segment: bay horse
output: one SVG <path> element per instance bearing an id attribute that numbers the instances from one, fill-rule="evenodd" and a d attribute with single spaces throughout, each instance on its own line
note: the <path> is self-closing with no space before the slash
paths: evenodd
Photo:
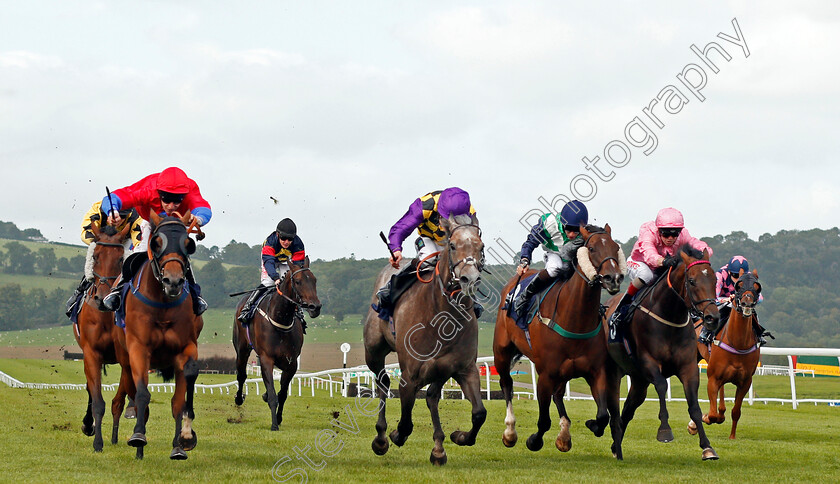
<path id="1" fill-rule="evenodd" d="M 635 366 L 621 369 L 630 375 L 631 384 L 621 415 L 621 421 L 625 432 L 637 409 L 645 400 L 648 387 L 652 382 L 659 398 L 660 410 L 659 414 L 660 426 L 656 438 L 662 442 L 671 442 L 674 437 L 668 422 L 668 413 L 666 405 L 667 378 L 676 375 L 682 383 L 691 420 L 697 425 L 703 461 L 718 458 L 708 439 L 702 426 L 702 412 L 698 403 L 699 373 L 697 362 L 696 336 L 691 321 L 701 318 L 706 327 L 713 331 L 717 329 L 720 315 L 715 302 L 716 277 L 708 259 L 708 251 L 702 253 L 685 244 L 675 253 L 676 266 L 672 266 L 655 282 L 646 294 L 638 293 L 639 306 L 625 326 L 624 343 L 631 349 Z M 611 356 L 618 362 L 625 361 L 621 345 L 608 345 Z M 617 296 L 610 299 L 605 322 L 615 310 L 621 297 Z"/>
<path id="2" fill-rule="evenodd" d="M 320 315 L 321 305 L 316 288 L 316 278 L 310 269 L 309 259 L 307 256 L 301 264 L 289 263 L 289 269 L 284 275 L 279 286 L 259 301 L 253 319 L 246 329 L 237 318 L 248 297 L 247 293 L 241 300 L 234 315 L 233 336 L 233 345 L 236 352 L 237 379 L 239 386 L 235 398 L 236 405 L 240 405 L 244 402 L 243 387 L 246 377 L 246 366 L 253 347 L 258 356 L 263 380 L 266 390 L 264 397 L 271 411 L 271 431 L 277 431 L 282 421 L 282 415 L 290 384 L 298 368 L 298 360 L 304 340 L 303 322 L 297 315 L 298 308 L 306 309 L 312 319 Z M 275 366 L 281 370 L 280 390 L 275 394 L 273 370 Z"/>
<path id="3" fill-rule="evenodd" d="M 551 428 L 550 403 L 553 395 L 559 413 L 561 430 L 554 443 L 560 451 L 566 452 L 571 449 L 570 421 L 563 402 L 566 383 L 573 378 L 583 377 L 589 385 L 597 407 L 596 419 L 586 421 L 586 426 L 598 437 L 602 436 L 609 421 L 613 441 L 611 449 L 616 459 L 623 459 L 621 448 L 623 432 L 620 420 L 619 386 L 620 378 L 619 369 L 609 356 L 604 337 L 605 330 L 600 315 L 600 297 L 602 287 L 610 294 L 617 294 L 626 271 L 626 263 L 620 248 L 611 237 L 611 226 L 600 227 L 589 225 L 580 229 L 585 242 L 578 252 L 578 263 L 570 280 L 564 283 L 555 283 L 543 296 L 530 328 L 530 347 L 524 332 L 500 305 L 497 315 L 493 345 L 494 357 L 507 409 L 503 442 L 508 447 L 513 447 L 518 439 L 515 427 L 516 422 L 512 404 L 513 384 L 510 372 L 512 360 L 521 355 L 528 357 L 534 364 L 538 374 L 537 395 L 539 410 L 538 429 L 526 442 L 527 448 L 535 452 L 543 447 L 543 435 Z M 503 289 L 502 294 L 507 295 L 520 280 L 515 275 Z"/>
<path id="4" fill-rule="evenodd" d="M 732 424 L 729 438 L 735 440 L 737 424 L 740 418 L 742 402 L 752 383 L 752 379 L 760 358 L 760 347 L 752 327 L 755 316 L 754 308 L 757 303 L 761 289 L 756 270 L 741 276 L 735 285 L 736 292 L 733 300 L 734 304 L 728 320 L 711 347 L 699 342 L 697 346 L 700 355 L 708 362 L 707 371 L 708 383 L 707 388 L 710 405 L 710 411 L 702 417 L 705 424 L 722 424 L 725 420 L 724 383 L 733 383 L 736 387 L 736 393 L 732 411 Z M 689 432 L 695 434 L 697 429 L 692 420 L 689 424 Z M 716 397 L 719 392 L 719 402 L 716 406 Z M 695 330 L 699 337 L 700 328 Z"/>
<path id="5" fill-rule="evenodd" d="M 123 342 L 128 353 L 136 395 L 137 418 L 133 434 L 127 444 L 136 448 L 136 458 L 142 459 L 146 438 L 146 425 L 150 395 L 148 388 L 148 369 L 159 369 L 165 380 L 175 378 L 175 389 L 171 402 L 172 414 L 175 421 L 175 432 L 170 459 L 183 460 L 187 458 L 186 452 L 194 448 L 198 440 L 191 424 L 194 419 L 193 400 L 194 388 L 198 373 L 198 356 L 197 341 L 203 326 L 203 318 L 194 314 L 186 276 L 189 269 L 189 255 L 195 252 L 196 244 L 188 235 L 196 232 L 199 238 L 204 236 L 194 222 L 188 227 L 190 213 L 182 217 L 178 214 L 162 218 L 154 212 L 150 212 L 153 227 L 148 246 L 148 258 L 133 277 L 127 281 L 127 293 L 124 300 L 126 315 Z M 125 265 L 132 265 L 130 257 Z M 146 254 L 133 254 L 142 257 Z"/>
<path id="6" fill-rule="evenodd" d="M 445 233 L 438 259 L 430 276 L 414 284 L 398 299 L 393 312 L 393 328 L 372 309 L 367 313 L 364 329 L 365 358 L 369 369 L 375 374 L 380 398 L 377 434 L 372 443 L 373 452 L 383 456 L 390 448 L 386 435 L 387 423 L 385 415 L 386 399 L 390 394 L 390 379 L 384 368 L 386 354 L 396 351 L 401 371 L 400 389 L 401 415 L 397 428 L 390 433 L 390 439 L 397 446 L 403 446 L 413 429 L 412 412 L 418 391 L 427 384 L 426 399 L 434 429 L 433 434 L 434 445 L 429 461 L 435 465 L 443 465 L 448 461 L 443 445 L 444 436 L 438 410 L 442 387 L 449 378 L 455 378 L 472 407 L 471 417 L 472 427 L 469 432 L 456 430 L 449 436 L 456 445 L 474 445 L 477 433 L 486 419 L 486 412 L 480 394 L 480 377 L 476 366 L 478 338 L 478 328 L 472 296 L 484 265 L 483 244 L 477 218 L 473 215 L 460 215 L 446 219 L 441 216 L 441 226 Z M 396 270 L 388 266 L 378 276 L 372 301 L 377 302 L 376 292 Z"/>
<path id="7" fill-rule="evenodd" d="M 79 310 L 77 322 L 74 326 L 74 335 L 83 353 L 84 369 L 89 400 L 83 421 L 82 432 L 88 436 L 94 436 L 93 447 L 95 452 L 101 452 L 103 448 L 103 441 L 101 429 L 105 410 L 105 403 L 102 395 L 101 380 L 103 365 L 120 363 L 122 368 L 122 372 L 118 389 L 112 401 L 113 426 L 111 440 L 112 444 L 116 444 L 120 419 L 125 403 L 126 394 L 135 394 L 128 367 L 128 356 L 124 349 L 118 342 L 118 334 L 123 330 L 114 324 L 114 313 L 106 310 L 102 304 L 102 300 L 110 291 L 120 272 L 126 248 L 124 244 L 131 228 L 129 223 L 119 233 L 113 226 L 107 225 L 102 229 L 98 224 L 92 224 L 90 229 L 93 235 L 92 249 L 92 266 L 88 275 L 94 279 Z"/>

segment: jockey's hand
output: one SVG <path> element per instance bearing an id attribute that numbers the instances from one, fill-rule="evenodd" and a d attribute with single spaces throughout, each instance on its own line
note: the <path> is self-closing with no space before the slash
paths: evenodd
<path id="1" fill-rule="evenodd" d="M 393 252 L 393 257 L 389 258 L 389 261 L 392 266 L 393 267 L 398 269 L 399 267 L 400 261 L 403 259 L 401 251 L 398 250 Z"/>
<path id="2" fill-rule="evenodd" d="M 522 275 L 527 271 L 529 266 L 529 262 L 528 260 L 523 258 L 518 266 L 517 265 L 516 271 L 517 275 L 521 276 Z"/>
<path id="3" fill-rule="evenodd" d="M 278 280 L 274 280 L 274 284 L 276 288 L 279 288 L 282 279 L 280 278 L 276 279 Z"/>
<path id="4" fill-rule="evenodd" d="M 115 211 L 111 211 L 107 218 L 107 223 L 115 226 L 122 222 L 122 218 L 119 213 L 120 212 Z"/>

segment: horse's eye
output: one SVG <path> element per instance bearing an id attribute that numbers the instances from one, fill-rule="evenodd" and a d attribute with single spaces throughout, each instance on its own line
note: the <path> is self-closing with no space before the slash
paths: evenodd
<path id="1" fill-rule="evenodd" d="M 456 247 L 454 243 L 451 243 L 449 247 L 451 248 L 449 249 L 453 251 L 456 250 Z"/>
<path id="2" fill-rule="evenodd" d="M 689 279 L 688 281 L 691 286 L 696 286 L 696 283 L 694 279 Z"/>

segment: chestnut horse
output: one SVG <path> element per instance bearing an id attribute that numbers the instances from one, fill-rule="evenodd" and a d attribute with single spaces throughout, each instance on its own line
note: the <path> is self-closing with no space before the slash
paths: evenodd
<path id="1" fill-rule="evenodd" d="M 698 343 L 697 347 L 700 354 L 708 363 L 707 370 L 708 383 L 707 388 L 710 404 L 710 411 L 702 417 L 705 424 L 724 423 L 725 417 L 724 383 L 733 383 L 737 388 L 732 413 L 732 424 L 729 439 L 735 439 L 737 426 L 741 413 L 742 402 L 752 383 L 752 379 L 760 358 L 760 348 L 752 327 L 752 322 L 755 317 L 754 308 L 757 303 L 761 289 L 756 270 L 741 276 L 735 285 L 734 307 L 727 322 L 711 347 Z M 689 424 L 689 432 L 695 434 L 697 429 L 692 420 Z M 719 391 L 719 402 L 716 409 L 716 397 Z M 700 327 L 695 330 L 699 337 Z"/>
<path id="2" fill-rule="evenodd" d="M 191 215 L 160 217 L 151 211 L 152 232 L 149 240 L 148 259 L 127 284 L 131 284 L 124 300 L 126 313 L 124 343 L 129 355 L 130 365 L 136 392 L 137 417 L 134 432 L 127 443 L 137 449 L 136 457 L 142 460 L 146 437 L 146 423 L 150 394 L 148 388 L 148 369 L 159 369 L 166 380 L 175 377 L 175 389 L 171 402 L 172 414 L 175 420 L 175 432 L 170 459 L 181 460 L 188 458 L 185 451 L 194 449 L 197 441 L 195 433 L 192 429 L 194 385 L 198 375 L 197 341 L 203 326 L 203 319 L 193 313 L 191 297 L 186 280 L 186 274 L 189 269 L 189 255 L 195 252 L 195 242 L 189 237 L 189 233 L 201 233 L 197 226 L 186 227 Z"/>
<path id="3" fill-rule="evenodd" d="M 697 362 L 696 337 L 691 319 L 702 319 L 705 326 L 714 332 L 719 325 L 719 312 L 715 302 L 716 277 L 708 259 L 708 255 L 686 245 L 678 249 L 677 264 L 655 282 L 649 292 L 637 294 L 639 305 L 624 331 L 624 342 L 632 351 L 635 367 L 622 369 L 631 376 L 631 384 L 621 415 L 622 425 L 625 429 L 646 397 L 648 387 L 652 382 L 659 397 L 660 409 L 659 415 L 660 423 L 657 439 L 662 442 L 671 442 L 674 437 L 668 422 L 668 413 L 666 405 L 667 378 L 674 375 L 682 382 L 690 416 L 698 429 L 703 461 L 718 458 L 708 439 L 702 426 L 702 412 L 698 403 L 699 373 Z M 611 356 L 618 362 L 626 359 L 619 352 L 625 350 L 619 345 L 608 345 Z M 605 321 L 607 321 L 619 302 L 620 296 L 610 299 Z"/>
<path id="4" fill-rule="evenodd" d="M 318 318 L 321 306 L 316 289 L 316 278 L 309 268 L 308 256 L 300 266 L 290 262 L 289 269 L 284 275 L 279 286 L 259 302 L 249 328 L 244 327 L 237 318 L 248 296 L 244 296 L 238 305 L 234 316 L 233 343 L 236 354 L 237 379 L 239 386 L 235 398 L 235 404 L 240 405 L 244 402 L 243 387 L 246 377 L 246 365 L 252 349 L 252 345 L 258 356 L 263 380 L 266 390 L 264 397 L 271 411 L 271 431 L 277 431 L 282 420 L 283 408 L 288 395 L 289 386 L 298 368 L 298 360 L 304 340 L 303 322 L 297 315 L 298 308 L 306 309 L 311 318 Z M 275 394 L 273 370 L 275 366 L 281 369 L 280 390 Z"/>
<path id="5" fill-rule="evenodd" d="M 602 287 L 612 294 L 617 294 L 626 271 L 626 264 L 620 248 L 612 239 L 609 224 L 604 228 L 589 225 L 580 229 L 586 243 L 579 250 L 575 274 L 566 283 L 555 283 L 545 294 L 530 326 L 530 348 L 524 332 L 500 305 L 497 315 L 493 347 L 496 367 L 507 408 L 502 442 L 508 447 L 514 446 L 518 440 L 512 404 L 513 383 L 510 373 L 511 361 L 519 355 L 527 356 L 534 364 L 538 374 L 537 393 L 539 408 L 538 430 L 526 442 L 528 450 L 537 451 L 543 447 L 543 435 L 551 428 L 550 403 L 553 395 L 559 413 L 561 430 L 555 442 L 556 447 L 565 453 L 571 449 L 570 421 L 562 399 L 566 384 L 571 378 L 583 377 L 589 385 L 597 407 L 596 419 L 586 421 L 586 426 L 598 437 L 602 436 L 609 421 L 613 441 L 611 450 L 617 459 L 622 460 L 621 444 L 623 432 L 619 418 L 619 370 L 608 354 L 600 314 L 600 297 Z M 501 293 L 507 295 L 520 280 L 514 276 Z"/>
<path id="6" fill-rule="evenodd" d="M 134 388 L 128 368 L 128 356 L 124 349 L 118 342 L 118 334 L 123 330 L 114 324 L 114 313 L 105 310 L 101 302 L 111 289 L 120 272 L 125 252 L 125 243 L 130 227 L 130 223 L 119 233 L 113 226 L 107 225 L 101 230 L 98 224 L 91 224 L 91 231 L 94 237 L 92 252 L 92 270 L 88 277 L 92 276 L 94 280 L 79 311 L 77 323 L 74 327 L 74 335 L 84 355 L 84 368 L 89 396 L 87 408 L 83 423 L 82 431 L 85 435 L 94 436 L 93 446 L 95 452 L 101 452 L 103 448 L 103 440 L 101 430 L 105 409 L 105 405 L 101 388 L 101 376 L 103 365 L 121 363 L 122 372 L 118 389 L 111 406 L 113 419 L 111 443 L 116 445 L 120 418 L 125 404 L 126 393 L 134 395 Z"/>
<path id="7" fill-rule="evenodd" d="M 443 445 L 444 436 L 438 411 L 442 387 L 449 378 L 455 378 L 472 407 L 472 427 L 470 431 L 454 431 L 449 438 L 458 445 L 474 445 L 477 433 L 486 419 L 486 412 L 480 394 L 480 377 L 476 366 L 478 338 L 478 328 L 472 296 L 484 265 L 483 244 L 476 216 L 459 215 L 448 219 L 441 218 L 441 226 L 447 235 L 440 243 L 443 247 L 432 274 L 407 289 L 394 306 L 393 328 L 372 309 L 368 311 L 364 328 L 365 357 L 368 367 L 376 376 L 380 399 L 378 420 L 376 424 L 377 435 L 372 442 L 372 449 L 378 455 L 384 455 L 390 447 L 386 436 L 387 422 L 385 416 L 386 399 L 390 393 L 390 379 L 384 368 L 386 354 L 396 351 L 401 371 L 399 394 L 401 402 L 401 415 L 397 428 L 390 433 L 391 442 L 402 447 L 413 430 L 412 414 L 417 392 L 427 384 L 426 401 L 432 418 L 434 447 L 429 460 L 436 465 L 445 465 L 447 458 Z M 396 270 L 387 266 L 378 276 L 372 301 L 377 302 L 376 292 Z"/>

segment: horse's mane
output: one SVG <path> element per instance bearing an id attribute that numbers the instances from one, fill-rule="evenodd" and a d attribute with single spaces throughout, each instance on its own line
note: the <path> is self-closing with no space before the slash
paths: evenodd
<path id="1" fill-rule="evenodd" d="M 695 259 L 703 259 L 703 253 L 697 249 L 691 246 L 690 244 L 686 243 L 679 248 L 676 253 L 682 252 L 691 257 Z"/>
<path id="2" fill-rule="evenodd" d="M 585 229 L 589 232 L 594 232 L 598 233 L 605 232 L 605 228 L 592 224 L 586 224 Z"/>
<path id="3" fill-rule="evenodd" d="M 455 215 L 453 218 L 454 222 L 458 225 L 471 225 L 472 223 L 472 219 L 470 215 L 468 214 L 462 214 L 458 215 Z"/>
<path id="4" fill-rule="evenodd" d="M 108 236 L 113 236 L 117 234 L 118 233 L 116 229 L 113 225 L 108 225 L 106 224 L 101 230 L 101 232 Z"/>

